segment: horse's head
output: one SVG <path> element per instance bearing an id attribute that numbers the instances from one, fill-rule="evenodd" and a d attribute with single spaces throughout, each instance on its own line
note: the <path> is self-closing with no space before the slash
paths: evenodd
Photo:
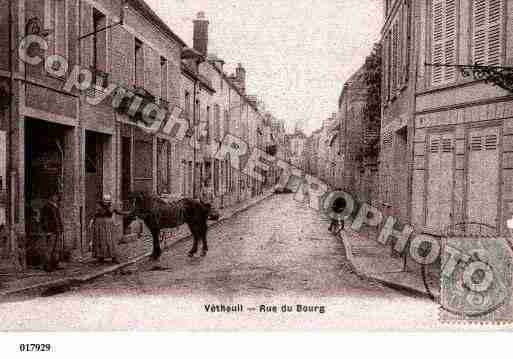
<path id="1" fill-rule="evenodd" d="M 218 210 L 210 203 L 203 203 L 203 204 L 208 211 L 208 213 L 207 215 L 209 220 L 217 221 L 220 217 L 220 214 Z"/>
<path id="2" fill-rule="evenodd" d="M 148 195 L 143 192 L 132 192 L 128 195 L 129 207 L 129 213 L 127 217 L 128 220 L 135 220 L 136 217 L 143 218 L 147 214 L 149 210 L 148 199 Z"/>

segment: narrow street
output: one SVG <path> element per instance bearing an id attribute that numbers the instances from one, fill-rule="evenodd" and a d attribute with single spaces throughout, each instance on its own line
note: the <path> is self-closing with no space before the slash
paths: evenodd
<path id="1" fill-rule="evenodd" d="M 76 330 L 143 329 L 232 329 L 259 326 L 271 328 L 378 328 L 429 328 L 437 323 L 437 306 L 427 299 L 412 296 L 360 278 L 354 273 L 346 258 L 342 242 L 328 233 L 327 224 L 312 210 L 294 200 L 292 195 L 276 195 L 211 229 L 208 236 L 210 248 L 207 258 L 187 258 L 191 242 L 181 243 L 166 252 L 158 262 L 147 262 L 132 270 L 105 276 L 86 285 L 58 295 L 2 304 L 0 314 L 0 330 Z M 325 313 L 282 313 L 279 308 L 284 304 L 293 306 L 295 312 L 297 304 L 325 306 Z M 243 313 L 206 313 L 205 304 L 243 305 L 245 309 Z M 278 312 L 260 313 L 260 305 L 277 306 Z M 255 311 L 246 310 L 255 307 Z"/>

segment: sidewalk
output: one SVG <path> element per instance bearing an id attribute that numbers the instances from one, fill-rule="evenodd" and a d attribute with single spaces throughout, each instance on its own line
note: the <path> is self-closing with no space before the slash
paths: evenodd
<path id="1" fill-rule="evenodd" d="M 131 243 L 121 243 L 122 263 L 118 264 L 100 264 L 93 259 L 88 259 L 81 262 L 63 263 L 64 269 L 50 273 L 36 269 L 29 269 L 19 273 L 0 273 L 0 301 L 8 296 L 41 293 L 50 288 L 69 287 L 76 286 L 106 274 L 117 271 L 136 264 L 141 261 L 145 260 L 151 255 L 152 245 L 151 235 L 145 227 L 143 238 L 137 238 Z M 268 190 L 261 195 L 227 208 L 219 210 L 221 216 L 218 221 L 209 221 L 209 227 L 217 226 L 224 221 L 264 200 L 273 195 L 274 190 Z M 169 250 L 178 243 L 191 239 L 191 234 L 186 224 L 178 228 L 166 231 L 161 236 L 163 250 Z M 133 250 L 135 247 L 141 255 L 130 255 L 129 251 Z"/>
<path id="2" fill-rule="evenodd" d="M 439 297 L 440 290 L 439 283 L 439 275 L 432 267 L 427 270 L 426 280 L 430 293 L 426 289 L 424 282 L 420 265 L 414 265 L 397 254 L 394 253 L 390 245 L 384 246 L 376 240 L 378 233 L 375 229 L 371 229 L 367 227 L 358 233 L 349 228 L 347 228 L 339 234 L 342 239 L 346 252 L 348 258 L 358 275 L 370 279 L 377 281 L 391 288 L 408 291 L 416 294 L 430 297 L 432 293 L 436 299 Z"/>

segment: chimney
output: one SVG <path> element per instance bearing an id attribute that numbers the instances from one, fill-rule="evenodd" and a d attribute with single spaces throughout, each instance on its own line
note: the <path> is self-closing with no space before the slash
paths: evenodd
<path id="1" fill-rule="evenodd" d="M 206 58 L 208 50 L 208 31 L 209 21 L 205 17 L 205 13 L 201 11 L 197 13 L 197 18 L 193 22 L 193 48 L 197 51 L 202 53 Z"/>
<path id="2" fill-rule="evenodd" d="M 241 63 L 239 63 L 236 69 L 236 78 L 242 91 L 243 91 L 244 93 L 245 89 L 246 71 L 245 70 Z"/>

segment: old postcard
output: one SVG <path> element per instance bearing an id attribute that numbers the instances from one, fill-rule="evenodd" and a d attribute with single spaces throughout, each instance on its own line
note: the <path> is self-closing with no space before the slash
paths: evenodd
<path id="1" fill-rule="evenodd" d="M 337 0 L 317 2 L 305 0 L 0 0 L 0 332 L 48 331 L 305 330 L 510 330 L 513 322 L 513 0 Z M 50 344 L 20 344 L 19 351 L 51 351 Z"/>

